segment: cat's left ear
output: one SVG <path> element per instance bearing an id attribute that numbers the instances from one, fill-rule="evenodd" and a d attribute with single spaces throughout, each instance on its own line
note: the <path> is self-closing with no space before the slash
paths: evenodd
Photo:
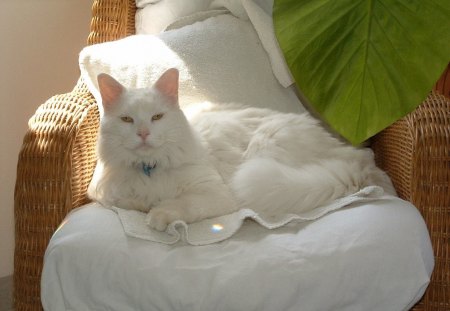
<path id="1" fill-rule="evenodd" d="M 158 91 L 167 97 L 178 107 L 178 99 L 179 77 L 179 72 L 176 68 L 172 68 L 164 72 L 161 76 L 156 82 L 154 86 Z"/>

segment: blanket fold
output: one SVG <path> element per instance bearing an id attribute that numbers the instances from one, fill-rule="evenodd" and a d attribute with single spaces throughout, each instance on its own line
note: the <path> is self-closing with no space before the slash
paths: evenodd
<path id="1" fill-rule="evenodd" d="M 272 230 L 286 225 L 292 222 L 302 222 L 315 220 L 331 212 L 355 203 L 365 202 L 381 198 L 384 192 L 382 188 L 377 186 L 369 186 L 353 194 L 343 198 L 338 199 L 328 204 L 300 214 L 280 214 L 275 216 L 271 216 L 259 214 L 250 209 L 242 209 L 231 214 L 226 215 L 203 220 L 199 222 L 188 224 L 183 221 L 176 221 L 170 224 L 165 232 L 160 232 L 152 229 L 145 223 L 146 213 L 114 207 L 111 208 L 117 213 L 126 234 L 131 237 L 167 244 L 173 244 L 181 241 L 182 242 L 193 245 L 205 245 L 222 241 L 232 237 L 241 227 L 246 219 L 251 219 L 267 229 Z"/>

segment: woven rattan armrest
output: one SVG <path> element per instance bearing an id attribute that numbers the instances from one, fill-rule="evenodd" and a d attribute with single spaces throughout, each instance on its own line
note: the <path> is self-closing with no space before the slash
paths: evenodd
<path id="1" fill-rule="evenodd" d="M 96 159 L 95 152 L 95 145 L 99 120 L 97 105 L 88 91 L 84 88 L 81 81 L 72 92 L 55 96 L 40 106 L 29 122 L 29 128 L 24 138 L 22 147 L 19 155 L 15 193 L 15 249 L 14 294 L 16 310 L 40 310 L 40 281 L 44 252 L 51 236 L 66 214 L 72 209 L 88 202 L 86 195 L 86 189 L 91 179 Z"/>
<path id="2" fill-rule="evenodd" d="M 400 197 L 414 204 L 419 210 L 424 218 L 430 233 L 435 257 L 435 267 L 430 284 L 423 299 L 413 310 L 450 311 L 450 186 L 450 99 L 436 93 L 431 93 L 425 101 L 414 111 L 377 135 L 373 140 L 372 146 L 376 156 L 377 164 L 389 174 Z"/>
<path id="3" fill-rule="evenodd" d="M 19 155 L 15 193 L 15 242 L 14 265 L 14 303 L 16 311 L 27 310 L 42 310 L 40 299 L 40 280 L 45 249 L 51 236 L 67 213 L 72 209 L 87 202 L 86 189 L 92 175 L 95 162 L 95 143 L 99 120 L 97 105 L 81 79 L 72 92 L 55 96 L 40 106 L 31 120 Z M 120 39 L 135 32 L 134 21 L 136 9 L 135 0 L 93 0 L 92 15 L 88 44 L 93 44 Z"/>

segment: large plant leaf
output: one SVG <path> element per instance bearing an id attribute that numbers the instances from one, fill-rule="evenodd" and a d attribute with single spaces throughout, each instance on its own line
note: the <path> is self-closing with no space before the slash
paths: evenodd
<path id="1" fill-rule="evenodd" d="M 450 60 L 450 0 L 274 0 L 274 26 L 279 43 L 298 86 L 310 102 L 314 109 L 337 131 L 351 142 L 357 144 L 372 136 L 411 111 L 425 98 Z"/>

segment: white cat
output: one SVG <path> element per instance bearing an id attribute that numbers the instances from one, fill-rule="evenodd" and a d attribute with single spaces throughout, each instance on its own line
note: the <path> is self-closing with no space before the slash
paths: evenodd
<path id="1" fill-rule="evenodd" d="M 190 127 L 178 104 L 178 70 L 172 69 L 163 74 L 151 89 L 126 89 L 111 77 L 105 74 L 98 75 L 98 79 L 104 112 L 99 132 L 98 143 L 98 151 L 99 161 L 103 168 L 88 189 L 88 196 L 106 205 L 149 212 L 149 225 L 158 230 L 163 230 L 174 220 L 181 219 L 190 223 L 206 218 L 233 212 L 237 207 L 228 188 L 215 168 L 209 163 L 206 152 L 195 132 Z"/>
<path id="2" fill-rule="evenodd" d="M 312 209 L 338 198 L 351 194 L 368 185 L 385 185 L 388 180 L 387 176 L 375 166 L 371 151 L 352 147 L 342 143 L 330 135 L 307 114 L 287 114 L 265 109 L 226 105 L 210 105 L 193 118 L 190 125 L 178 104 L 178 70 L 169 68 L 150 89 L 127 89 L 107 74 L 97 76 L 105 114 L 101 122 L 98 143 L 99 165 L 103 165 L 103 170 L 98 170 L 88 190 L 89 197 L 107 206 L 115 206 L 148 212 L 147 220 L 150 227 L 162 231 L 173 221 L 182 220 L 188 223 L 233 212 L 240 208 L 250 208 L 261 214 L 294 213 Z"/>

